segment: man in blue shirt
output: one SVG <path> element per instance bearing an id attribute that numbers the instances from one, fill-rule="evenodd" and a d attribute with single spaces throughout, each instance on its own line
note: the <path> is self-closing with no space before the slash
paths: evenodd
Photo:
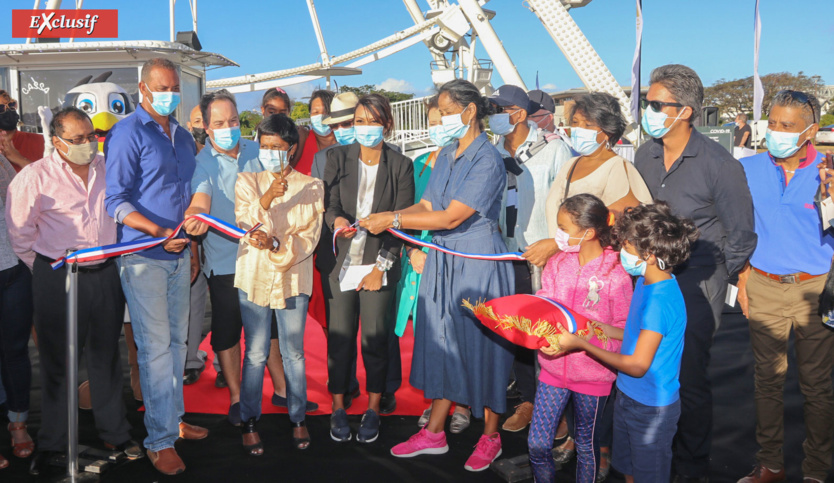
<path id="1" fill-rule="evenodd" d="M 164 58 L 154 58 L 143 64 L 139 88 L 144 100 L 135 112 L 115 125 L 108 136 L 104 147 L 107 183 L 105 204 L 107 211 L 118 223 L 117 239 L 120 243 L 170 235 L 183 218 L 190 199 L 190 183 L 195 167 L 195 145 L 192 136 L 170 115 L 179 103 L 180 82 L 176 65 Z M 119 264 L 121 283 L 128 303 L 138 355 L 142 393 L 146 410 L 144 420 L 148 435 L 144 442 L 149 458 L 157 469 L 164 474 L 179 474 L 186 467 L 173 447 L 176 439 L 204 439 L 209 431 L 181 422 L 184 411 L 182 389 L 187 337 L 191 259 L 183 254 L 189 242 L 187 238 L 176 237 L 150 249 L 121 257 Z"/>
<path id="2" fill-rule="evenodd" d="M 801 389 L 804 396 L 805 456 L 802 467 L 805 482 L 824 481 L 830 469 L 834 428 L 834 392 L 831 375 L 834 364 L 834 332 L 821 323 L 818 298 L 824 287 L 834 251 L 834 236 L 823 228 L 814 200 L 821 181 L 818 165 L 824 157 L 814 149 L 812 142 L 819 127 L 820 106 L 815 96 L 796 91 L 779 91 L 772 101 L 766 137 L 768 152 L 741 159 L 752 196 L 758 244 L 745 268 L 739 275 L 739 299 L 743 311 L 749 320 L 750 336 L 755 362 L 756 439 L 761 448 L 756 457 L 758 463 L 751 474 L 738 483 L 776 482 L 785 480 L 783 448 L 784 440 L 783 392 L 788 363 L 787 353 L 789 336 L 792 329 Z"/>
<path id="3" fill-rule="evenodd" d="M 226 89 L 203 95 L 200 105 L 209 141 L 197 157 L 197 166 L 191 181 L 192 201 L 185 215 L 204 213 L 235 225 L 235 183 L 240 172 L 259 172 L 264 170 L 259 158 L 259 146 L 256 142 L 240 138 L 240 123 L 235 98 Z M 229 421 L 236 426 L 240 424 L 241 355 L 240 348 L 240 338 L 242 323 L 238 294 L 238 289 L 234 287 L 234 276 L 239 242 L 235 239 L 208 228 L 203 222 L 194 219 L 186 221 L 185 228 L 191 236 L 207 235 L 202 244 L 205 258 L 202 270 L 208 281 L 212 309 L 211 336 L 212 347 L 217 356 L 229 389 L 230 399 Z"/>

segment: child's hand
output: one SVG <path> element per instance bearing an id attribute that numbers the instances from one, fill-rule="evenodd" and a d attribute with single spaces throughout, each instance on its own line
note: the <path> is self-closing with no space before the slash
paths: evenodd
<path id="1" fill-rule="evenodd" d="M 560 327 L 561 334 L 559 336 L 559 343 L 563 351 L 568 351 L 575 350 L 581 348 L 581 343 L 583 339 L 575 335 Z"/>
<path id="2" fill-rule="evenodd" d="M 541 352 L 547 355 L 551 356 L 555 356 L 561 353 L 564 350 L 559 346 L 558 346 L 551 345 L 540 348 Z"/>

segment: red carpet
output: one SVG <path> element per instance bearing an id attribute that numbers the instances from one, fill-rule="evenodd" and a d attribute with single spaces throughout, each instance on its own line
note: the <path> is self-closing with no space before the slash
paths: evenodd
<path id="1" fill-rule="evenodd" d="M 331 398 L 326 386 L 327 376 L 327 362 L 326 341 L 321 325 L 312 318 L 308 316 L 305 334 L 305 350 L 308 398 L 319 404 L 320 410 L 313 414 L 330 414 Z M 184 387 L 185 410 L 189 413 L 228 414 L 229 405 L 229 390 L 215 388 L 214 384 L 216 373 L 212 365 L 213 353 L 211 349 L 209 334 L 199 348 L 209 354 L 205 369 L 197 383 Z M 410 323 L 404 335 L 400 339 L 403 376 L 402 387 L 396 392 L 397 408 L 393 414 L 411 416 L 420 415 L 430 402 L 423 398 L 423 393 L 409 385 L 408 380 L 411 366 L 413 343 L 413 332 Z M 359 349 L 357 374 L 362 394 L 355 400 L 347 414 L 362 414 L 367 408 L 367 393 L 365 389 L 365 373 Z M 272 383 L 269 372 L 265 370 L 262 409 L 264 414 L 275 413 L 287 413 L 286 409 L 271 405 Z"/>

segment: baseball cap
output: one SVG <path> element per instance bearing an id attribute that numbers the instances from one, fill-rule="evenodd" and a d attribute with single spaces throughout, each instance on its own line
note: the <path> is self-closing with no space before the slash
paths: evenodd
<path id="1" fill-rule="evenodd" d="M 529 106 L 530 100 L 524 89 L 514 85 L 504 85 L 495 90 L 492 95 L 488 98 L 491 102 L 499 106 L 503 107 L 515 105 L 526 109 L 530 114 Z"/>
<path id="2" fill-rule="evenodd" d="M 530 90 L 528 94 L 531 106 L 528 111 L 534 112 L 544 108 L 551 113 L 555 113 L 555 103 L 551 96 L 542 90 Z"/>

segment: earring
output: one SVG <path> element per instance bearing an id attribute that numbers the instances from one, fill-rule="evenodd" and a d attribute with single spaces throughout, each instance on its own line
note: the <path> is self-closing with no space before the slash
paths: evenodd
<path id="1" fill-rule="evenodd" d="M 606 139 L 605 146 L 607 150 L 612 150 L 610 143 L 608 139 Z"/>

